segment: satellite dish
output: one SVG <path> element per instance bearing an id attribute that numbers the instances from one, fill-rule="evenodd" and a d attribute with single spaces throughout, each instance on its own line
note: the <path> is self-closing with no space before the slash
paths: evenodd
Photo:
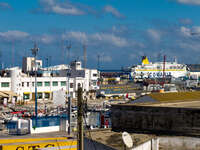
<path id="1" fill-rule="evenodd" d="M 129 133 L 125 132 L 122 133 L 122 138 L 124 143 L 128 148 L 132 148 L 133 146 L 133 141 Z"/>

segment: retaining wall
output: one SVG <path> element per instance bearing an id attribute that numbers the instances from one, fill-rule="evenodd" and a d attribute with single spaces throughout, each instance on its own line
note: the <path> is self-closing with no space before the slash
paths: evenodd
<path id="1" fill-rule="evenodd" d="M 165 107 L 155 107 L 145 106 L 125 105 L 112 105 L 111 111 L 112 113 L 111 117 L 112 123 L 112 131 L 116 131 L 137 132 L 147 133 L 147 132 L 151 133 L 164 134 L 169 134 L 173 133 L 185 135 L 200 135 L 200 109 L 194 108 L 187 108 Z"/>

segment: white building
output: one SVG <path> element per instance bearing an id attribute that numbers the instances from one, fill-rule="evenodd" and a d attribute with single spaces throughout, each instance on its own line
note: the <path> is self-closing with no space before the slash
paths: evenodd
<path id="1" fill-rule="evenodd" d="M 34 71 L 36 67 L 35 66 L 35 58 L 33 57 L 23 57 L 22 68 L 22 70 L 23 72 Z M 42 60 L 36 60 L 36 64 L 37 68 L 41 68 L 42 66 Z"/>
<path id="2" fill-rule="evenodd" d="M 80 61 L 75 61 L 70 64 L 70 69 L 64 67 L 57 67 L 60 68 L 56 70 L 52 70 L 48 71 L 48 68 L 43 69 L 41 65 L 42 65 L 42 61 L 40 64 L 40 69 L 38 69 L 37 80 L 37 90 L 38 100 L 48 100 L 53 98 L 53 91 L 63 90 L 70 94 L 72 98 L 75 98 L 77 89 L 78 89 L 78 85 L 80 84 L 83 89 L 86 93 L 90 93 L 91 91 L 95 91 L 99 88 L 97 84 L 98 78 L 98 71 L 95 69 L 86 69 L 82 68 L 81 63 Z M 34 60 L 30 57 L 23 59 L 23 72 L 22 71 L 22 69 L 17 67 L 8 69 L 3 72 L 2 73 L 0 77 L 0 91 L 12 91 L 12 92 L 17 94 L 18 95 L 17 100 L 27 101 L 36 99 L 35 98 L 35 84 L 34 69 L 33 65 L 30 65 Z M 56 67 L 50 67 L 53 68 L 58 68 Z M 24 61 L 26 60 L 27 62 Z"/>

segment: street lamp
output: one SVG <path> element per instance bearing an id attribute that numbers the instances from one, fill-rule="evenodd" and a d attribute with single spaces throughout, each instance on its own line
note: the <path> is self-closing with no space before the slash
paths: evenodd
<path id="1" fill-rule="evenodd" d="M 36 119 L 38 114 L 37 109 L 37 66 L 36 62 L 37 54 L 39 50 L 39 47 L 38 49 L 36 42 L 34 45 L 34 48 L 31 49 L 32 53 L 33 57 L 34 55 L 34 59 L 35 73 L 35 113 Z"/>

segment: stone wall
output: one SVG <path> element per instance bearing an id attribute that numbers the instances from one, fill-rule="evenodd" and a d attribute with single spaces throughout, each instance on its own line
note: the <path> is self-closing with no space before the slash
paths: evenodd
<path id="1" fill-rule="evenodd" d="M 174 133 L 184 135 L 200 135 L 200 109 L 194 108 L 188 108 L 166 107 L 156 107 L 144 106 L 124 105 L 112 105 L 111 112 L 112 110 L 112 130 L 115 131 L 139 132 L 145 133 L 150 132 L 148 133 L 165 134 L 169 134 Z"/>

